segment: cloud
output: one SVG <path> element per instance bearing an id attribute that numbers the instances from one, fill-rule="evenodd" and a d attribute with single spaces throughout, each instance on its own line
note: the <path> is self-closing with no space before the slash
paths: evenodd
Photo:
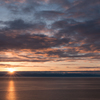
<path id="1" fill-rule="evenodd" d="M 37 63 L 41 62 L 40 63 L 52 61 L 49 59 L 23 59 L 17 58 L 13 58 L 7 57 L 9 58 L 5 57 L 6 58 L 2 57 L 4 58 L 0 57 L 0 62 L 19 62 L 17 63 L 22 62 L 39 62 Z M 16 65 L 16 67 L 17 67 L 17 66 Z"/>
<path id="2" fill-rule="evenodd" d="M 63 14 L 64 16 L 64 13 L 59 11 L 39 11 L 41 12 L 37 12 L 35 16 L 38 18 L 46 19 L 51 20 L 53 20 L 62 16 Z"/>
<path id="3" fill-rule="evenodd" d="M 2 67 L 6 68 L 10 68 L 23 67 L 49 67 L 47 66 L 41 66 L 33 65 L 29 66 L 25 65 L 17 65 L 5 64 L 0 64 L 1 69 Z"/>
<path id="4" fill-rule="evenodd" d="M 31 29 L 32 27 L 33 30 L 38 29 L 39 30 L 40 28 L 40 30 L 44 28 L 45 27 L 45 23 L 41 22 L 37 23 L 30 23 L 32 22 L 28 23 L 21 19 L 17 19 L 17 20 L 6 22 L 9 26 L 8 30 L 9 29 L 16 30 L 21 30 L 26 29 L 24 30 Z"/>
<path id="5" fill-rule="evenodd" d="M 83 60 L 99 60 L 100 58 L 100 9 L 100 0 L 47 0 L 0 0 L 0 4 L 2 4 L 0 7 L 0 15 L 1 13 L 0 20 L 0 62 L 4 61 L 4 62 L 8 61 L 15 62 L 47 62 L 51 61 L 54 62 L 69 61 L 74 60 L 72 61 Z M 11 55 L 6 53 L 8 53 L 8 52 L 12 53 Z"/>
<path id="6" fill-rule="evenodd" d="M 93 51 L 97 50 L 100 51 L 100 46 L 99 44 L 100 40 L 99 42 L 100 38 L 100 30 L 99 26 L 100 28 L 100 22 L 99 24 L 100 19 L 95 19 L 93 20 L 80 23 L 75 22 L 77 23 L 75 24 L 68 24 L 68 23 L 64 21 L 60 21 L 53 24 L 53 27 L 59 28 L 60 29 L 56 35 L 59 37 L 65 36 L 70 37 L 73 39 L 72 42 L 75 46 L 75 42 L 78 43 L 84 42 L 83 44 L 78 47 L 81 49 L 85 49 L 86 51 L 91 50 L 89 51 Z"/>
<path id="7" fill-rule="evenodd" d="M 49 48 L 62 45 L 67 43 L 71 40 L 69 38 L 65 39 L 67 38 L 60 39 L 56 38 L 48 37 L 44 35 L 29 35 L 31 34 L 18 35 L 15 37 L 7 36 L 3 34 L 0 34 L 0 50 L 6 49 L 4 50 L 9 49 L 42 49 Z"/>
<path id="8" fill-rule="evenodd" d="M 73 50 L 74 51 L 67 50 L 69 51 L 65 50 L 67 51 L 63 50 L 52 50 L 54 51 L 49 51 L 47 52 L 48 56 L 50 56 L 55 55 L 59 57 L 59 58 L 62 57 L 75 58 L 80 58 L 87 57 L 85 58 L 90 57 L 96 57 L 100 56 L 100 54 L 98 53 L 79 53 Z M 71 50 L 72 50 L 72 49 L 71 48 Z"/>
<path id="9" fill-rule="evenodd" d="M 100 69 L 100 67 L 78 67 L 78 69 Z"/>
<path id="10" fill-rule="evenodd" d="M 57 4 L 63 7 L 69 7 L 71 4 L 72 3 L 68 0 L 49 0 L 49 3 L 52 3 Z"/>
<path id="11" fill-rule="evenodd" d="M 68 16 L 72 18 L 75 18 L 82 19 L 80 18 L 84 19 L 88 19 L 99 18 L 100 14 L 99 10 L 97 9 L 100 9 L 100 8 L 99 4 L 100 6 L 100 1 L 98 0 L 93 1 L 95 0 L 88 1 L 86 0 L 79 0 L 81 1 L 76 0 L 75 3 L 74 1 L 72 5 L 74 6 L 72 6 L 67 10 L 66 11 Z"/>
<path id="12" fill-rule="evenodd" d="M 0 67 L 10 68 L 14 67 L 12 68 L 17 67 L 21 67 L 21 65 L 17 65 L 5 64 L 0 64 Z"/>
<path id="13" fill-rule="evenodd" d="M 60 20 L 53 23 L 52 26 L 53 29 L 61 29 L 66 28 L 73 25 L 77 23 L 75 20 L 71 19 L 62 19 L 64 20 Z"/>

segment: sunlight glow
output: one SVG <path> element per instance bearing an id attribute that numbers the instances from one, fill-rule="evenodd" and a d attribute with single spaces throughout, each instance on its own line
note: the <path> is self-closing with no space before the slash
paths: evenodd
<path id="1" fill-rule="evenodd" d="M 10 80 L 8 84 L 8 88 L 7 92 L 8 92 L 6 96 L 7 99 L 5 100 L 16 100 L 16 95 L 14 82 L 13 80 Z"/>
<path id="2" fill-rule="evenodd" d="M 8 70 L 11 74 L 12 73 L 15 71 L 13 68 L 9 68 Z"/>

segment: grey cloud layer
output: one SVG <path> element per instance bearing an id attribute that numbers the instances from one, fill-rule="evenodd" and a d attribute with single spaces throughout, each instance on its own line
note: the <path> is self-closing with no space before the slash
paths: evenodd
<path id="1" fill-rule="evenodd" d="M 50 56 L 51 57 L 56 56 L 60 58 L 68 58 L 68 57 L 73 59 L 76 58 L 82 58 L 80 57 L 86 58 L 91 57 L 89 58 L 96 59 L 100 59 L 100 9 L 100 0 L 9 0 L 11 1 L 4 0 L 0 0 L 0 4 L 4 4 L 1 7 L 1 16 L 3 11 L 9 14 L 9 18 L 7 18 L 7 16 L 3 14 L 2 20 L 0 20 L 0 49 L 1 51 L 6 50 L 20 50 L 24 49 L 37 50 L 44 50 L 45 48 L 45 51 L 36 52 L 37 56 L 40 52 L 41 55 L 46 54 L 48 57 L 45 61 L 49 61 L 51 58 L 49 59 Z M 47 52 L 46 49 L 51 49 Z M 35 60 L 31 60 L 33 61 L 39 61 Z M 39 60 L 40 62 L 44 60 Z"/>
<path id="2" fill-rule="evenodd" d="M 41 49 L 53 47 L 62 45 L 69 42 L 70 39 L 62 38 L 64 39 L 52 38 L 51 36 L 51 38 L 44 35 L 29 35 L 31 34 L 18 35 L 15 37 L 7 36 L 3 34 L 0 34 L 0 50 L 6 49 L 4 50 L 11 49 Z"/>

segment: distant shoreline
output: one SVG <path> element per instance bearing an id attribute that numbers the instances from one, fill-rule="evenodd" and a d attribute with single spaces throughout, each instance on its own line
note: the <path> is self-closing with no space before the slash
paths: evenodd
<path id="1" fill-rule="evenodd" d="M 20 71 L 18 72 L 19 71 L 12 73 L 12 74 L 8 72 L 0 72 L 0 77 L 100 77 L 100 71 L 76 71 L 72 72 L 60 71 L 41 71 L 43 72 L 39 71 Z"/>

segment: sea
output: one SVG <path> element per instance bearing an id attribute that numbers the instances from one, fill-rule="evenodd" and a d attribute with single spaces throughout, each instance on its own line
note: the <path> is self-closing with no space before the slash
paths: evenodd
<path id="1" fill-rule="evenodd" d="M 91 78 L 87 77 L 68 77 L 14 77 L 0 77 L 0 100 L 100 100 L 100 78 L 92 77 Z"/>

